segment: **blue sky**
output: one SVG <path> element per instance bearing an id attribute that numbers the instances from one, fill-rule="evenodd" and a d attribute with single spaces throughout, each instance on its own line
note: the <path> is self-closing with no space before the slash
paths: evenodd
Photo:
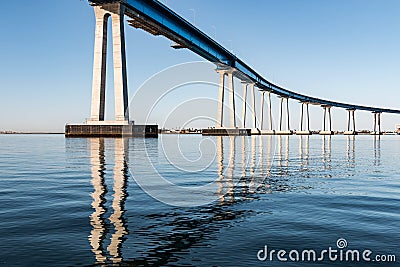
<path id="1" fill-rule="evenodd" d="M 399 109 L 400 45 L 400 15 L 400 2 L 396 0 L 340 0 L 334 1 L 300 0 L 231 1 L 223 0 L 163 0 L 175 11 L 192 22 L 196 13 L 196 26 L 233 51 L 243 60 L 271 81 L 295 91 L 314 96 L 343 102 Z M 0 45 L 0 130 L 35 131 L 62 131 L 66 122 L 82 122 L 89 117 L 90 107 L 94 34 L 94 14 L 87 1 L 71 0 L 39 0 L 35 1 L 4 1 L 0 21 L 3 26 Z M 128 26 L 126 31 L 130 96 L 149 78 L 166 68 L 182 63 L 203 60 L 189 51 L 177 51 L 170 48 L 170 41 L 162 37 L 156 37 Z M 361 111 L 357 116 L 357 128 L 369 130 L 372 126 L 372 115 Z M 341 110 L 333 110 L 333 124 L 335 129 L 344 129 L 346 125 L 346 112 Z M 395 124 L 400 122 L 400 116 L 383 115 L 383 129 L 393 130 Z M 312 107 L 312 128 L 321 129 L 322 108 Z M 108 117 L 112 117 L 112 79 L 108 79 L 107 104 Z M 292 111 L 291 123 L 297 129 L 299 105 L 293 101 L 290 106 Z M 216 89 L 202 91 L 199 96 L 217 97 Z M 168 127 L 180 126 L 185 122 L 179 121 L 179 115 Z M 196 97 L 196 91 L 187 90 L 187 98 Z M 164 105 L 165 112 L 176 104 Z M 185 99 L 185 92 L 181 92 L 181 99 Z M 215 83 L 219 79 L 215 73 Z M 196 112 L 201 115 L 201 107 Z"/>

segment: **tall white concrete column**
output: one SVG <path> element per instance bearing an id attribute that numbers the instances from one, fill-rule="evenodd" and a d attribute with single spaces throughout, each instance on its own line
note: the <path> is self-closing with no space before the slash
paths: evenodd
<path id="1" fill-rule="evenodd" d="M 290 131 L 290 119 L 289 104 L 289 99 L 287 96 L 286 100 L 286 104 L 288 105 L 286 105 L 287 117 L 287 130 Z"/>
<path id="2" fill-rule="evenodd" d="M 219 88 L 218 105 L 218 113 L 217 124 L 217 128 L 222 128 L 223 126 L 223 117 L 224 105 L 224 101 L 225 77 L 226 74 L 225 71 L 218 71 L 218 72 L 220 76 Z"/>
<path id="3" fill-rule="evenodd" d="M 271 96 L 271 92 L 268 92 L 268 105 L 269 121 L 269 125 L 270 129 L 268 130 L 273 131 L 272 118 L 272 111 Z"/>
<path id="4" fill-rule="evenodd" d="M 91 116 L 90 121 L 103 121 L 105 112 L 105 98 L 106 76 L 106 69 L 107 47 L 107 25 L 110 14 L 99 6 L 94 6 L 94 9 L 96 20 L 95 38 L 94 51 L 93 75 L 92 86 Z"/>
<path id="5" fill-rule="evenodd" d="M 265 96 L 265 91 L 263 91 L 262 94 L 261 102 L 260 113 L 261 111 L 260 120 L 260 129 L 262 132 L 263 128 L 264 112 L 264 103 L 265 99 L 264 94 Z"/>
<path id="6" fill-rule="evenodd" d="M 300 124 L 300 131 L 303 131 L 303 119 L 304 107 L 304 103 L 301 103 L 301 109 Z"/>
<path id="7" fill-rule="evenodd" d="M 309 132 L 310 130 L 310 123 L 309 108 L 309 103 L 306 103 L 307 118 L 307 128 Z"/>
<path id="8" fill-rule="evenodd" d="M 236 114 L 235 106 L 235 102 L 234 83 L 234 79 L 233 74 L 230 70 L 228 73 L 229 92 L 229 94 L 231 113 L 231 126 L 232 128 L 236 128 L 236 118 L 235 114 Z"/>
<path id="9" fill-rule="evenodd" d="M 329 105 L 328 109 L 329 123 L 329 131 L 333 132 L 332 131 L 332 121 L 331 112 L 331 108 Z"/>
<path id="10" fill-rule="evenodd" d="M 252 114 L 253 124 L 253 128 L 256 129 L 257 127 L 256 111 L 255 98 L 255 85 L 254 83 L 249 86 L 251 86 L 252 100 Z"/>
<path id="11" fill-rule="evenodd" d="M 113 48 L 114 70 L 114 83 L 115 105 L 115 117 L 117 121 L 129 121 L 128 100 L 127 75 L 126 62 L 125 40 L 124 31 L 124 6 L 117 4 L 118 9 L 112 15 Z"/>
<path id="12" fill-rule="evenodd" d="M 247 103 L 247 92 L 248 84 L 246 83 L 244 83 L 244 88 L 243 105 L 243 109 L 242 116 L 243 128 L 246 128 L 246 119 Z"/>
<path id="13" fill-rule="evenodd" d="M 280 125 L 279 130 L 282 131 L 282 127 L 283 113 L 283 102 L 284 98 L 282 97 L 280 97 Z"/>

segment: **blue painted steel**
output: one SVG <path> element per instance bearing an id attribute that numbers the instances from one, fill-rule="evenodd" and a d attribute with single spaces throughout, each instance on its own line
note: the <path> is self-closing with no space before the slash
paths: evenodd
<path id="1" fill-rule="evenodd" d="M 183 40 L 184 46 L 207 60 L 216 64 L 220 67 L 226 67 L 235 68 L 237 71 L 246 76 L 261 90 L 268 91 L 283 97 L 288 97 L 303 102 L 308 102 L 313 104 L 330 106 L 348 109 L 361 110 L 384 113 L 395 113 L 400 114 L 400 110 L 396 110 L 355 105 L 326 100 L 318 98 L 312 97 L 297 93 L 281 87 L 268 81 L 241 60 L 203 32 L 163 4 L 155 0 L 88 0 L 92 5 L 118 2 L 122 3 L 145 19 L 157 25 L 161 31 L 167 32 L 171 35 L 178 39 Z"/>

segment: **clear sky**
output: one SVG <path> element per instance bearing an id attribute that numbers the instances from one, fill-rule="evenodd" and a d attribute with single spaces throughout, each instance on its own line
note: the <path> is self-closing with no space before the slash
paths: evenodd
<path id="1" fill-rule="evenodd" d="M 163 0 L 167 5 L 192 23 L 196 16 L 196 25 L 229 49 L 266 78 L 289 89 L 316 97 L 357 104 L 400 109 L 400 51 L 400 0 L 342 0 L 330 1 L 308 0 Z M 73 0 L 38 0 L 34 1 L 5 1 L 2 5 L 0 55 L 0 130 L 35 131 L 62 131 L 66 122 L 82 122 L 89 117 L 90 109 L 94 32 L 94 14 L 87 1 Z M 182 63 L 203 60 L 189 51 L 177 51 L 170 48 L 170 41 L 127 26 L 126 31 L 130 96 L 149 78 L 166 68 Z M 195 89 L 180 93 L 180 101 L 194 97 L 217 97 L 217 90 L 205 90 L 197 95 Z M 357 116 L 357 129 L 372 129 L 372 115 L 361 111 Z M 346 112 L 334 109 L 333 114 L 333 126 L 343 131 L 346 125 Z M 383 129 L 393 130 L 396 123 L 400 123 L 400 116 L 383 115 Z M 322 111 L 320 107 L 312 107 L 312 128 L 321 129 Z M 298 128 L 299 104 L 291 101 L 291 122 L 294 128 Z M 107 104 L 108 117 L 112 116 L 112 78 L 109 82 L 107 95 L 110 100 Z M 181 126 L 185 123 L 177 116 L 167 127 Z M 160 113 L 169 111 L 176 104 L 168 102 L 160 108 Z M 197 116 L 202 114 L 201 108 L 196 106 Z M 274 98 L 275 114 L 278 107 Z M 215 72 L 215 83 L 219 78 Z M 212 104 L 208 111 L 214 109 Z"/>

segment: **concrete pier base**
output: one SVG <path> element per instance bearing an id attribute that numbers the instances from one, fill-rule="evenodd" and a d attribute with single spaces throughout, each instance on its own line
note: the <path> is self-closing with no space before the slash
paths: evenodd
<path id="1" fill-rule="evenodd" d="M 141 137 L 158 138 L 158 125 L 137 125 L 126 123 L 123 124 L 119 123 L 111 123 L 103 122 L 105 123 L 93 124 L 67 124 L 65 127 L 65 136 L 68 137 L 120 137 L 124 136 L 131 137 Z"/>
<path id="2" fill-rule="evenodd" d="M 342 134 L 347 135 L 357 135 L 357 132 L 355 131 L 346 131 Z"/>
<path id="3" fill-rule="evenodd" d="M 261 133 L 261 131 L 257 128 L 252 128 L 251 131 L 251 135 L 260 135 Z"/>
<path id="4" fill-rule="evenodd" d="M 273 130 L 261 130 L 261 135 L 275 135 L 275 131 Z"/>
<path id="5" fill-rule="evenodd" d="M 312 135 L 312 132 L 310 131 L 296 131 L 295 134 L 298 135 Z"/>
<path id="6" fill-rule="evenodd" d="M 278 135 L 293 135 L 293 131 L 289 130 L 285 130 L 287 131 L 276 131 L 275 134 Z"/>
<path id="7" fill-rule="evenodd" d="M 334 132 L 332 131 L 321 131 L 320 130 L 319 135 L 334 135 Z"/>
<path id="8" fill-rule="evenodd" d="M 202 131 L 202 135 L 207 136 L 250 136 L 251 134 L 251 129 L 230 128 L 213 128 L 211 129 L 203 129 Z"/>

